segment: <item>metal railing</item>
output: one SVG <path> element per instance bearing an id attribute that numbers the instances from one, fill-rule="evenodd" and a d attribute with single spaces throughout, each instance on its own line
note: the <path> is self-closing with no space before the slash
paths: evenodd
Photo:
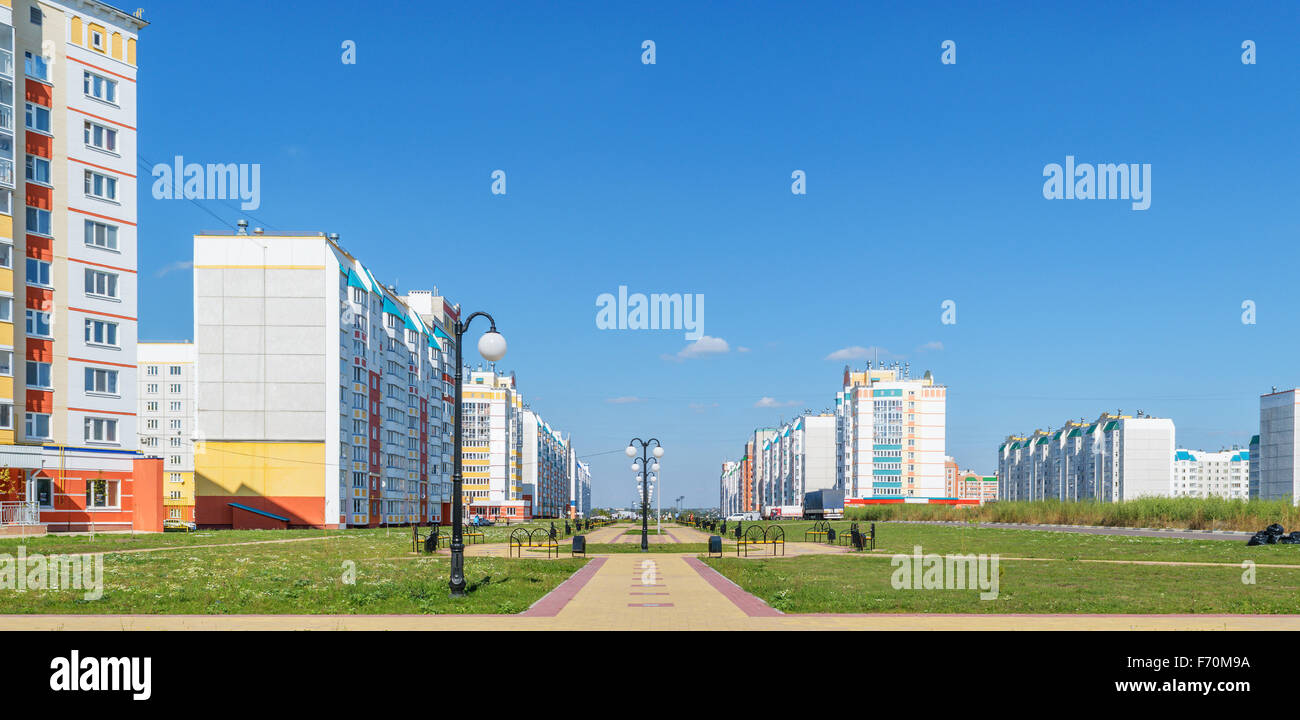
<path id="1" fill-rule="evenodd" d="M 27 502 L 11 501 L 9 502 L 0 502 L 0 525 L 26 525 L 39 524 L 39 508 L 35 502 Z"/>

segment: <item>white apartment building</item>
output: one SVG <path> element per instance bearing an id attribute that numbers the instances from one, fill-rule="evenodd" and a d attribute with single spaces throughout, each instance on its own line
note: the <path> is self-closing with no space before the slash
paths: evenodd
<path id="1" fill-rule="evenodd" d="M 591 518 L 591 472 L 589 464 L 576 459 L 576 455 L 573 455 L 573 465 L 574 469 L 572 491 L 572 500 L 575 517 Z"/>
<path id="2" fill-rule="evenodd" d="M 163 457 L 163 503 L 167 520 L 194 522 L 195 490 L 193 440 L 194 436 L 195 378 L 195 346 L 191 343 L 142 343 L 138 343 L 138 413 L 139 441 L 142 451 Z"/>
<path id="3" fill-rule="evenodd" d="M 837 486 L 844 490 L 846 506 L 884 500 L 898 500 L 920 503 L 945 500 L 946 410 L 946 387 L 935 384 L 929 372 L 919 379 L 910 378 L 907 365 L 869 363 L 867 369 L 858 372 L 845 367 L 842 390 L 836 396 L 838 447 L 836 454 Z"/>
<path id="4" fill-rule="evenodd" d="M 519 521 L 531 517 L 534 511 L 525 499 L 522 456 L 524 440 L 523 401 L 515 385 L 515 376 L 498 374 L 495 370 L 480 370 L 467 373 L 462 394 L 464 427 L 463 432 L 462 465 L 464 498 L 469 513 L 495 520 Z"/>
<path id="5" fill-rule="evenodd" d="M 1227 451 L 1209 452 L 1197 450 L 1179 449 L 1175 452 L 1173 483 L 1171 494 L 1176 497 L 1219 497 L 1244 500 L 1249 498 L 1250 457 L 1249 451 L 1235 448 Z"/>
<path id="6" fill-rule="evenodd" d="M 802 513 L 804 494 L 811 491 L 836 488 L 836 446 L 837 420 L 834 414 L 804 415 L 778 429 L 773 437 L 763 445 L 762 462 L 764 469 L 765 495 L 770 502 L 761 509 L 765 516 L 771 516 L 774 508 L 781 508 L 783 514 Z"/>
<path id="7" fill-rule="evenodd" d="M 1168 496 L 1172 493 L 1175 427 L 1171 419 L 1104 414 L 1092 423 L 1071 420 L 1058 430 L 1037 430 L 1027 436 L 1011 435 L 998 447 L 998 498 L 1006 501 L 1051 499 L 1068 500 L 1096 499 L 1107 502 L 1120 501 L 1145 496 Z"/>
<path id="8" fill-rule="evenodd" d="M 569 517 L 568 511 L 572 490 L 572 481 L 570 475 L 569 441 L 530 409 L 524 409 L 521 414 L 522 443 L 521 468 L 524 485 L 535 488 L 533 498 L 533 516 L 545 518 Z"/>
<path id="9" fill-rule="evenodd" d="M 1294 389 L 1279 392 L 1274 387 L 1273 392 L 1260 396 L 1259 470 L 1259 497 L 1266 500 L 1287 499 L 1294 504 L 1300 503 L 1300 439 L 1296 431 L 1297 407 L 1300 402 L 1300 394 Z"/>
<path id="10" fill-rule="evenodd" d="M 720 494 L 719 499 L 720 512 L 724 517 L 742 512 L 742 502 L 740 482 L 740 476 L 742 464 L 740 462 L 726 461 L 722 465 L 719 483 Z"/>
<path id="11" fill-rule="evenodd" d="M 269 515 L 294 526 L 335 527 L 446 521 L 433 489 L 447 478 L 445 422 L 452 408 L 442 336 L 392 289 L 383 285 L 333 237 L 320 233 L 247 234 L 243 222 L 237 234 L 203 234 L 194 236 L 194 331 L 197 366 L 195 429 L 196 523 L 226 528 L 237 522 L 236 510 Z"/>

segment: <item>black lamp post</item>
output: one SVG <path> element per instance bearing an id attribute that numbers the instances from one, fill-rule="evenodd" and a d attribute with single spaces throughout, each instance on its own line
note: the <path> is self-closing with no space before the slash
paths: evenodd
<path id="1" fill-rule="evenodd" d="M 488 362 L 497 362 L 504 356 L 507 348 L 505 339 L 497 332 L 494 319 L 487 313 L 475 312 L 462 321 L 456 320 L 454 325 L 455 339 L 455 409 L 452 518 L 453 528 L 451 546 L 451 566 L 449 586 L 452 596 L 465 596 L 464 549 L 462 530 L 463 515 L 462 498 L 462 455 L 463 427 L 462 384 L 463 379 L 462 348 L 463 336 L 474 319 L 479 316 L 486 317 L 491 324 L 489 331 L 480 338 L 477 349 Z"/>
<path id="2" fill-rule="evenodd" d="M 634 471 L 640 469 L 642 486 L 642 514 L 643 524 L 641 538 L 641 551 L 648 552 L 648 487 L 650 480 L 650 473 L 658 471 L 657 459 L 662 457 L 664 450 L 659 441 L 653 437 L 645 442 L 635 437 L 625 450 L 627 456 L 634 459 L 632 467 Z M 650 466 L 650 457 L 651 453 L 656 460 L 654 465 Z M 636 458 L 638 444 L 640 445 L 641 458 Z M 641 465 L 638 469 L 638 460 Z"/>

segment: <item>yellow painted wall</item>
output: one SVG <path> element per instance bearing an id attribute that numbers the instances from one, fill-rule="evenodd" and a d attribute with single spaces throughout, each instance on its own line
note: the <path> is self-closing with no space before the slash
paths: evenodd
<path id="1" fill-rule="evenodd" d="M 323 442 L 195 442 L 195 492 L 196 496 L 223 495 L 307 497 L 321 497 L 325 489 L 325 446 Z"/>
<path id="2" fill-rule="evenodd" d="M 70 41 L 74 44 L 80 46 L 85 44 L 84 35 L 84 30 L 82 20 L 78 15 L 71 18 Z"/>
<path id="3" fill-rule="evenodd" d="M 171 471 L 164 471 L 163 492 L 164 504 L 171 506 L 192 506 L 195 502 L 194 483 L 195 473 L 188 471 L 179 472 L 182 478 L 181 482 L 174 482 L 170 479 Z M 181 491 L 181 497 L 175 500 L 170 497 L 171 491 Z"/>

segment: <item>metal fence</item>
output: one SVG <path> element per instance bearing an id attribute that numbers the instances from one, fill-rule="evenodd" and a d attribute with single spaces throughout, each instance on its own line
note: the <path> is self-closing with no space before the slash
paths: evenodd
<path id="1" fill-rule="evenodd" d="M 0 525 L 24 525 L 37 524 L 39 520 L 39 511 L 37 505 L 33 502 L 0 502 Z"/>

